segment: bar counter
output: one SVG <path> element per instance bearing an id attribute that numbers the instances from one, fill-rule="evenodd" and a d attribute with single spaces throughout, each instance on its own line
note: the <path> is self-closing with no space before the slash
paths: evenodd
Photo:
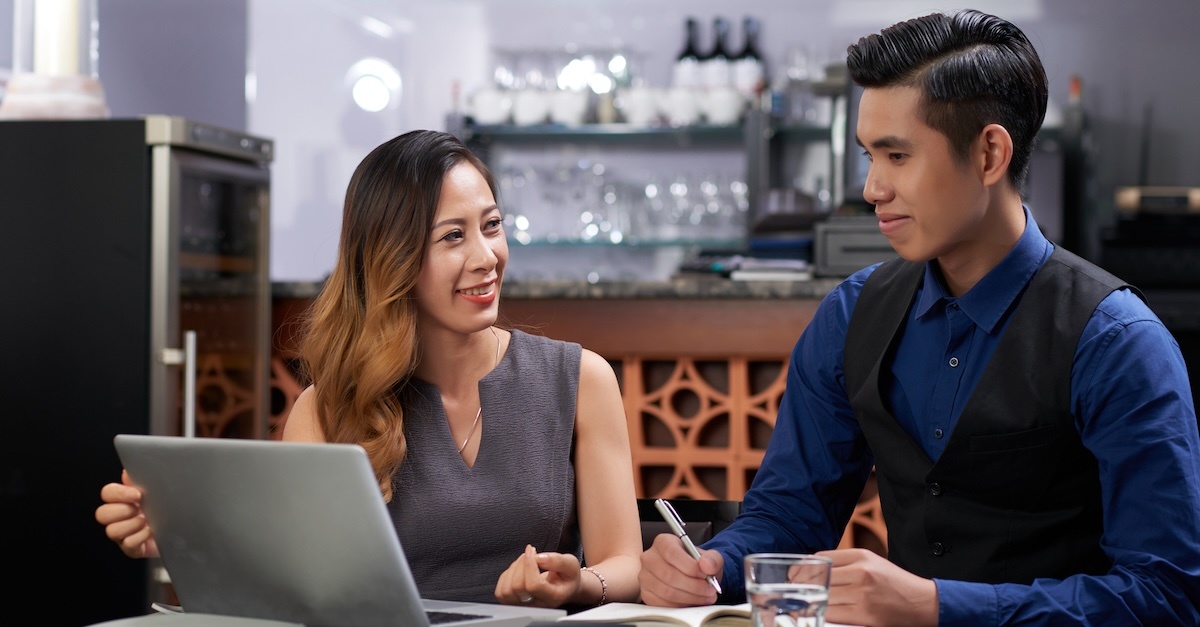
<path id="1" fill-rule="evenodd" d="M 631 354 L 649 354 L 708 357 L 736 354 L 757 357 L 786 357 L 820 301 L 841 279 L 829 278 L 806 281 L 740 281 L 702 275 L 678 277 L 666 282 L 615 281 L 592 284 L 582 281 L 514 281 L 503 284 L 501 296 L 501 325 L 577 342 L 612 360 Z M 298 312 L 320 292 L 320 282 L 273 283 L 278 328 L 281 310 L 287 317 Z"/>
<path id="2" fill-rule="evenodd" d="M 506 299 L 648 299 L 692 298 L 717 299 L 794 299 L 821 298 L 840 282 L 842 278 L 820 278 L 798 281 L 738 281 L 704 275 L 675 277 L 669 281 L 609 281 L 592 284 L 584 281 L 547 280 L 543 281 L 505 281 L 502 296 Z M 276 282 L 271 285 L 275 298 L 292 298 L 311 299 L 319 293 L 323 282 Z"/>

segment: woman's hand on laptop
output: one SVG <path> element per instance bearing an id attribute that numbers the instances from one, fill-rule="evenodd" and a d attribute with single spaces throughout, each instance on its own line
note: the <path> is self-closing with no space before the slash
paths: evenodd
<path id="1" fill-rule="evenodd" d="M 581 588 L 581 574 L 579 561 L 574 555 L 559 553 L 538 553 L 532 545 L 527 545 L 526 550 L 500 575 L 494 594 L 498 601 L 505 604 L 557 608 L 572 600 Z"/>
<path id="2" fill-rule="evenodd" d="M 122 483 L 109 483 L 102 487 L 101 498 L 104 503 L 96 509 L 95 516 L 96 520 L 105 527 L 106 535 L 119 545 L 122 551 L 130 557 L 137 558 L 159 557 L 158 549 L 152 532 L 144 516 L 141 505 L 142 493 L 132 483 L 126 471 L 122 471 Z"/>

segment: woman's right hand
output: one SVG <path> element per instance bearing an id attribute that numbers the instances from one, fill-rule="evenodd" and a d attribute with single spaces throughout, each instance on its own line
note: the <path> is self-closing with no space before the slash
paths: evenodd
<path id="1" fill-rule="evenodd" d="M 122 483 L 110 483 L 103 486 L 101 493 L 102 505 L 97 508 L 95 515 L 96 520 L 104 526 L 107 536 L 119 545 L 122 551 L 130 557 L 137 558 L 159 557 L 159 553 L 153 534 L 145 518 L 141 505 L 142 494 L 140 489 L 133 485 L 127 473 L 122 470 Z"/>

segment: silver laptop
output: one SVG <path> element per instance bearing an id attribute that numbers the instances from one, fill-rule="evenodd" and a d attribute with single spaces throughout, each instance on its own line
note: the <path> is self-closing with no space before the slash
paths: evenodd
<path id="1" fill-rule="evenodd" d="M 288 443 L 272 441 L 118 434 L 114 439 L 116 450 L 134 482 L 144 490 L 144 513 L 154 530 L 161 557 L 184 612 L 261 618 L 305 624 L 309 627 L 373 625 L 422 626 L 436 624 L 521 627 L 535 621 L 552 621 L 566 614 L 564 610 L 421 599 L 364 450 L 357 445 Z"/>

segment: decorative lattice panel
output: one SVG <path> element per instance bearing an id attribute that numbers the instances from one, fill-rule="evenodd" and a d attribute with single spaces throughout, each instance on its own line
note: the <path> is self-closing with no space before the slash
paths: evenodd
<path id="1" fill-rule="evenodd" d="M 723 360 L 696 360 L 692 359 L 650 360 L 631 356 L 621 363 L 624 396 L 634 462 L 635 484 L 640 496 L 650 497 L 740 500 L 761 462 L 783 385 L 781 364 L 734 358 Z"/>
<path id="2" fill-rule="evenodd" d="M 256 404 L 259 398 L 254 391 L 255 384 L 254 371 L 245 362 L 244 356 L 215 353 L 201 353 L 197 359 L 196 386 L 196 435 L 206 437 L 251 438 L 256 436 Z M 182 422 L 178 427 L 182 433 Z"/>
<path id="3" fill-rule="evenodd" d="M 308 380 L 302 375 L 298 367 L 298 361 L 294 355 L 276 352 L 271 359 L 269 424 L 268 435 L 270 439 L 281 439 L 284 425 L 286 419 L 299 395 L 308 384 Z"/>
<path id="4" fill-rule="evenodd" d="M 620 370 L 633 458 L 635 485 L 639 497 L 740 500 L 751 484 L 765 452 L 785 386 L 786 360 L 752 360 L 735 356 L 721 361 L 684 358 L 654 361 L 631 356 L 613 365 Z M 886 531 L 873 477 L 860 499 L 839 548 L 863 547 L 886 555 Z"/>

